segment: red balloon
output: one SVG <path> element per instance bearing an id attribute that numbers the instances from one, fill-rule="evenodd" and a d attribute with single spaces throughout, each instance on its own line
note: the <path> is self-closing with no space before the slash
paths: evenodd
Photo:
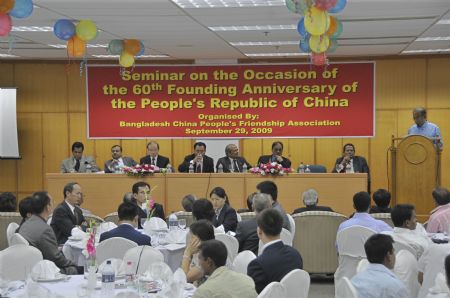
<path id="1" fill-rule="evenodd" d="M 326 65 L 328 61 L 327 62 L 326 54 L 324 53 L 313 53 L 315 52 L 311 53 L 311 61 L 313 65 L 317 66 L 321 66 Z"/>
<path id="2" fill-rule="evenodd" d="M 0 14 L 0 36 L 5 36 L 9 34 L 12 28 L 12 21 L 10 16 L 6 14 Z"/>
<path id="3" fill-rule="evenodd" d="M 326 11 L 331 8 L 335 6 L 337 2 L 337 0 L 316 0 L 315 2 L 315 6 L 319 9 L 325 11 Z"/>

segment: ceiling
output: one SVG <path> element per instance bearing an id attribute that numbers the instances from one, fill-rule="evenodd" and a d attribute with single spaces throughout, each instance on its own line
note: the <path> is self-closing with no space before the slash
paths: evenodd
<path id="1" fill-rule="evenodd" d="M 105 46 L 113 39 L 136 38 L 142 40 L 146 46 L 145 55 L 151 55 L 140 59 L 165 60 L 194 59 L 200 61 L 236 61 L 236 59 L 259 58 L 270 55 L 278 55 L 283 58 L 300 53 L 298 42 L 300 38 L 296 26 L 301 16 L 290 12 L 284 5 L 282 0 L 94 0 L 34 0 L 35 7 L 32 15 L 25 19 L 13 19 L 13 26 L 42 26 L 51 27 L 59 19 L 70 19 L 74 20 L 89 19 L 95 22 L 100 31 L 96 39 L 88 43 L 104 47 L 88 47 L 86 53 L 86 59 L 99 59 L 92 55 L 107 55 Z M 381 56 L 406 55 L 407 51 L 440 49 L 418 54 L 450 54 L 450 21 L 445 24 L 437 24 L 441 20 L 450 20 L 450 0 L 349 0 L 344 10 L 336 15 L 343 23 L 344 30 L 338 41 L 339 45 L 336 51 L 327 56 L 332 57 Z M 66 43 L 57 38 L 52 31 L 42 32 L 21 32 L 13 28 L 10 37 L 0 38 L 0 60 L 15 59 L 67 59 L 66 49 L 49 46 Z M 267 25 L 277 26 L 284 25 L 287 29 L 265 29 L 241 31 L 214 31 L 209 27 L 238 26 L 265 26 Z M 192 2 L 196 4 L 216 2 L 223 7 L 206 8 L 193 8 Z M 260 5 L 267 3 L 272 6 L 238 7 L 225 7 L 220 4 L 235 6 L 253 2 Z M 262 42 L 262 45 L 243 46 L 230 44 L 237 42 Z M 443 37 L 441 41 L 423 41 L 415 39 L 426 37 Z M 280 42 L 280 45 L 266 45 L 267 42 Z M 183 8 L 176 3 L 189 5 Z"/>

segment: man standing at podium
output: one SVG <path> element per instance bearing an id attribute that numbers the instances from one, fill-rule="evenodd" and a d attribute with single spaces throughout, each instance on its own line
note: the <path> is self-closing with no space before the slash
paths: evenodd
<path id="1" fill-rule="evenodd" d="M 408 135 L 421 135 L 430 138 L 436 138 L 432 141 L 438 149 L 441 150 L 443 149 L 443 143 L 441 137 L 441 133 L 439 127 L 435 124 L 427 121 L 426 109 L 422 107 L 413 109 L 413 117 L 415 124 L 408 129 Z"/>

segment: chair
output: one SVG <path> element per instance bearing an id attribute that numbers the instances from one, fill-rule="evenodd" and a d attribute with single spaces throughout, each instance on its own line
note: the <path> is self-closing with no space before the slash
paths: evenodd
<path id="1" fill-rule="evenodd" d="M 287 297 L 292 298 L 308 298 L 308 294 L 310 285 L 310 278 L 309 273 L 305 271 L 300 269 L 295 269 L 290 272 L 283 277 L 280 283 L 285 286 Z"/>
<path id="2" fill-rule="evenodd" d="M 103 241 L 99 243 L 96 249 L 96 255 L 97 261 L 100 265 L 104 260 L 111 258 L 115 258 L 122 259 L 127 251 L 132 248 L 138 246 L 136 242 L 124 238 L 118 237 L 114 237 Z"/>
<path id="3" fill-rule="evenodd" d="M 325 166 L 321 165 L 308 165 L 309 170 L 310 168 L 311 173 L 327 173 L 327 170 Z M 300 166 L 297 170 L 298 173 L 300 169 Z M 305 164 L 305 168 L 306 170 L 306 166 Z"/>
<path id="4" fill-rule="evenodd" d="M 2 279 L 11 281 L 18 280 L 26 280 L 27 276 L 31 271 L 32 267 L 37 263 L 43 259 L 42 253 L 36 248 L 28 245 L 21 244 L 17 244 L 6 249 L 0 252 L 0 276 Z"/>
<path id="5" fill-rule="evenodd" d="M 224 243 L 227 249 L 228 255 L 230 262 L 233 262 L 237 254 L 238 254 L 239 244 L 238 240 L 234 237 L 226 234 L 215 234 L 215 239 L 220 241 Z"/>
<path id="6" fill-rule="evenodd" d="M 293 237 L 294 234 L 295 235 L 296 226 L 295 222 L 291 214 L 286 213 L 287 216 L 289 220 L 290 227 L 290 231 Z"/>
<path id="7" fill-rule="evenodd" d="M 338 298 L 358 298 L 357 292 L 356 290 L 350 281 L 347 277 L 342 277 L 336 285 L 336 293 L 335 297 Z"/>
<path id="8" fill-rule="evenodd" d="M 150 246 L 137 246 L 139 247 L 134 247 L 128 250 L 123 257 L 123 261 L 122 266 L 120 271 L 124 273 L 128 261 L 132 261 L 133 272 L 137 274 L 141 274 L 148 270 L 151 264 L 158 262 L 164 262 L 164 257 L 162 253 L 158 250 Z"/>
<path id="9" fill-rule="evenodd" d="M 15 222 L 11 222 L 8 226 L 6 232 L 7 236 L 8 246 L 10 246 L 10 239 L 11 237 L 15 232 L 19 226 L 20 225 Z"/>
<path id="10" fill-rule="evenodd" d="M 235 258 L 233 262 L 232 267 L 235 272 L 238 272 L 246 275 L 247 273 L 247 269 L 248 265 L 252 260 L 256 258 L 255 254 L 251 251 L 247 250 L 240 252 Z"/>
<path id="11" fill-rule="evenodd" d="M 236 213 L 237 217 L 237 221 L 240 222 L 242 221 L 242 218 L 239 213 Z"/>
<path id="12" fill-rule="evenodd" d="M 422 255 L 418 262 L 419 271 L 423 273 L 423 281 L 419 293 L 418 297 L 422 298 L 428 295 L 429 289 L 433 287 L 435 280 L 439 273 L 445 274 L 444 262 L 446 257 L 450 251 L 450 243 L 444 244 L 439 244 L 431 243 Z"/>
<path id="13" fill-rule="evenodd" d="M 6 233 L 8 225 L 12 222 L 16 222 L 18 224 L 21 222 L 22 218 L 19 212 L 0 212 L 0 231 L 2 231 L 1 235 L 0 236 L 0 250 L 2 250 L 8 247 L 8 244 L 7 233 Z"/>
<path id="14" fill-rule="evenodd" d="M 356 269 L 356 273 L 359 273 L 366 270 L 369 264 L 370 264 L 368 260 L 366 259 L 361 259 L 358 264 Z"/>
<path id="15" fill-rule="evenodd" d="M 21 244 L 28 245 L 29 245 L 29 243 L 23 236 L 18 233 L 13 233 L 15 234 L 11 235 L 10 242 L 10 246 L 13 246 Z"/>
<path id="16" fill-rule="evenodd" d="M 117 225 L 119 221 L 118 214 L 117 212 L 113 212 L 108 214 L 104 217 L 104 221 L 107 221 L 115 223 Z"/>
<path id="17" fill-rule="evenodd" d="M 338 259 L 336 251 L 336 236 L 339 225 L 348 218 L 343 215 L 338 213 L 323 211 L 306 211 L 292 216 L 296 224 L 296 230 L 293 241 L 293 246 L 301 253 L 303 261 L 303 269 L 309 273 L 326 274 L 334 273 L 338 266 Z M 320 228 L 320 234 L 317 233 Z"/>
<path id="18" fill-rule="evenodd" d="M 418 274 L 418 263 L 416 257 L 410 252 L 406 250 L 401 250 L 396 253 L 396 260 L 395 265 L 393 271 L 401 281 L 402 280 L 408 290 L 411 297 L 417 297 L 420 287 L 420 285 L 417 278 Z"/>
<path id="19" fill-rule="evenodd" d="M 293 239 L 292 236 L 291 232 L 284 228 L 283 227 L 280 236 L 281 241 L 282 239 L 283 244 L 287 245 L 292 246 Z M 258 253 L 259 256 L 262 252 L 262 249 L 264 245 L 261 240 L 259 240 Z"/>
<path id="20" fill-rule="evenodd" d="M 96 215 L 92 214 L 88 214 L 84 215 L 84 217 L 87 223 L 93 222 L 95 224 L 100 224 L 104 222 L 104 220 L 100 217 Z"/>
<path id="21" fill-rule="evenodd" d="M 372 213 L 374 214 L 370 214 L 373 218 L 384 221 L 386 223 L 391 227 L 392 227 L 393 229 L 394 225 L 391 218 L 391 214 L 389 213 Z"/>
<path id="22" fill-rule="evenodd" d="M 244 213 L 239 213 L 239 216 L 240 214 L 242 220 L 244 221 L 250 219 L 257 217 L 256 216 L 255 212 L 242 212 Z"/>
<path id="23" fill-rule="evenodd" d="M 194 222 L 194 218 L 192 214 L 192 212 L 180 211 L 176 213 L 178 219 L 185 219 L 186 221 L 186 227 L 190 227 L 190 225 Z"/>
<path id="24" fill-rule="evenodd" d="M 395 240 L 393 244 L 394 250 L 394 251 L 397 255 L 401 250 L 405 250 L 411 253 L 415 258 L 417 261 L 417 251 L 410 245 L 404 242 L 397 240 L 399 239 L 393 239 Z"/>
<path id="25" fill-rule="evenodd" d="M 258 298 L 288 298 L 287 294 L 286 289 L 280 282 L 271 282 L 271 283 L 267 285 L 264 289 L 257 297 Z"/>

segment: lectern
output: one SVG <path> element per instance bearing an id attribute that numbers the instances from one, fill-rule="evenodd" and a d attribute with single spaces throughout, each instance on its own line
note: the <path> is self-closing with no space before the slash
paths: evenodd
<path id="1" fill-rule="evenodd" d="M 434 144 L 434 140 L 420 135 L 411 135 L 401 138 L 395 138 L 392 135 L 391 156 L 391 173 L 392 182 L 389 188 L 393 198 L 393 204 L 409 203 L 415 206 L 417 215 L 419 220 L 427 220 L 430 211 L 435 207 L 431 194 L 435 187 L 440 185 L 441 174 L 440 163 L 441 155 L 440 151 Z"/>

